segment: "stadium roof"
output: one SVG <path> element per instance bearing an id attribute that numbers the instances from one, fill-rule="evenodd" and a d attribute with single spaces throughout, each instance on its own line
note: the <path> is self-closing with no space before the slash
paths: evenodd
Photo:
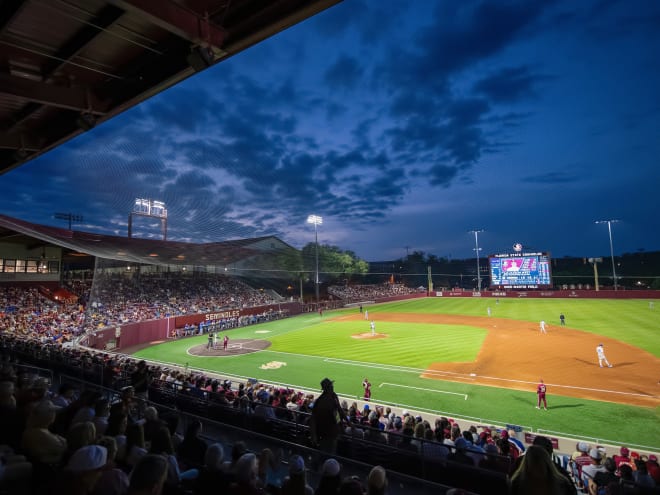
<path id="1" fill-rule="evenodd" d="M 171 241 L 120 237 L 70 230 L 31 223 L 5 216 L 0 214 L 0 242 L 12 242 L 32 247 L 49 244 L 69 249 L 73 255 L 89 255 L 104 259 L 156 265 L 206 265 L 225 266 L 241 262 L 268 252 L 283 254 L 296 249 L 273 236 L 201 244 Z"/>
<path id="2" fill-rule="evenodd" d="M 337 3 L 342 0 L 8 0 L 0 2 L 0 174 L 5 173 L 192 75 L 233 55 Z"/>

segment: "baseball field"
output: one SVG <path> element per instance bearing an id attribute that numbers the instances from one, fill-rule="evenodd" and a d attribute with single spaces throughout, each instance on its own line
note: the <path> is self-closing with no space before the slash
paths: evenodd
<path id="1" fill-rule="evenodd" d="M 356 308 L 302 316 L 229 331 L 228 351 L 222 350 L 222 334 L 217 349 L 208 351 L 206 335 L 155 344 L 134 353 L 138 357 L 240 378 L 250 378 L 318 393 L 320 380 L 326 376 L 334 380 L 336 393 L 350 400 L 362 398 L 362 381 L 366 376 L 372 384 L 372 404 L 392 405 L 434 415 L 464 418 L 466 424 L 496 425 L 513 424 L 547 434 L 571 436 L 614 445 L 622 444 L 656 452 L 660 451 L 660 304 L 650 305 L 648 300 L 529 299 L 426 298 L 364 307 L 369 319 Z M 548 390 L 548 411 L 536 409 L 536 383 L 543 378 Z M 612 368 L 599 368 L 595 347 L 602 343 Z M 546 321 L 547 334 L 540 333 L 539 321 Z M 560 326 L 559 315 L 565 314 L 566 326 Z M 372 319 L 375 324 L 375 336 L 369 326 Z"/>

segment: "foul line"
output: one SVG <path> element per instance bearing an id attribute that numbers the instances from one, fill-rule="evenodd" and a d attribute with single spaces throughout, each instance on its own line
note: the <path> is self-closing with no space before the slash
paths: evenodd
<path id="1" fill-rule="evenodd" d="M 440 370 L 433 370 L 394 365 L 388 365 L 349 360 L 337 358 L 330 358 L 319 356 L 266 349 L 259 349 L 251 348 L 244 344 L 243 349 L 251 350 L 261 353 L 272 353 L 293 356 L 298 356 L 310 358 L 321 359 L 325 362 L 350 365 L 387 371 L 393 371 L 420 374 L 431 377 L 435 376 L 440 378 L 449 375 L 452 379 L 469 380 L 474 381 L 478 378 L 488 380 L 534 385 L 536 382 L 529 381 L 487 376 L 479 376 L 475 374 L 470 374 Z M 632 396 L 654 399 L 660 398 L 655 395 L 585 387 L 566 385 L 548 383 L 547 386 L 587 391 Z M 245 355 L 243 353 L 235 356 L 223 356 L 226 357 L 237 357 Z"/>
<path id="2" fill-rule="evenodd" d="M 468 394 L 453 392 L 439 390 L 426 388 L 403 385 L 385 382 L 384 382 L 379 385 L 379 388 L 385 385 L 396 387 L 406 388 L 425 391 L 436 393 L 450 394 L 453 395 L 463 396 L 466 401 L 468 398 Z"/>

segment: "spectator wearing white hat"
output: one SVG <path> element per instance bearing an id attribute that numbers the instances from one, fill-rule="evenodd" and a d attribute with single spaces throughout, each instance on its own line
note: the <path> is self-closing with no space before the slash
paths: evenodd
<path id="1" fill-rule="evenodd" d="M 314 495 L 336 495 L 341 481 L 341 467 L 338 461 L 334 458 L 330 458 L 325 460 L 321 468 L 320 474 L 321 476 Z"/>
<path id="2" fill-rule="evenodd" d="M 87 445 L 76 450 L 71 456 L 65 467 L 64 471 L 60 474 L 59 479 L 56 485 L 55 493 L 65 495 L 87 495 L 92 493 L 96 484 L 102 475 L 102 469 L 106 466 L 107 460 L 107 448 L 97 445 Z"/>
<path id="3" fill-rule="evenodd" d="M 591 460 L 591 464 L 582 467 L 582 483 L 585 488 L 589 486 L 589 480 L 593 480 L 593 479 L 598 472 L 606 472 L 605 466 L 601 464 L 601 452 L 595 448 L 590 449 L 589 454 Z"/>

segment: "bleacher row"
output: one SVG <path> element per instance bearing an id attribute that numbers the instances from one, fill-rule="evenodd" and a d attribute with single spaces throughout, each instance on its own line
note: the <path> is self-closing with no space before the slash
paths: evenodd
<path id="1" fill-rule="evenodd" d="M 248 383 L 232 389 L 232 385 L 222 382 L 205 380 L 198 377 L 184 376 L 179 372 L 155 368 L 151 371 L 159 377 L 152 381 L 148 388 L 149 401 L 158 407 L 173 408 L 179 414 L 206 419 L 227 428 L 235 428 L 278 441 L 283 445 L 294 445 L 309 451 L 315 451 L 309 440 L 309 409 L 297 408 L 277 407 L 260 403 L 258 391 L 266 389 L 262 384 Z M 340 438 L 335 455 L 342 459 L 382 466 L 390 472 L 421 479 L 446 487 L 456 487 L 476 493 L 501 494 L 510 493 L 510 477 L 515 462 L 514 458 L 492 454 L 480 456 L 491 461 L 486 469 L 466 459 L 459 440 L 449 447 L 428 439 L 414 438 L 417 448 L 412 448 L 411 439 L 396 431 L 386 430 L 387 435 L 398 438 L 397 442 L 373 442 L 374 435 L 382 435 L 382 430 L 360 423 L 348 428 Z M 44 346 L 20 339 L 5 337 L 1 339 L 3 358 L 49 370 L 56 376 L 71 377 L 84 387 L 98 387 L 103 383 L 116 394 L 131 383 L 131 371 L 137 362 L 129 358 L 118 360 L 110 355 L 62 348 L 56 345 Z M 632 485 L 626 493 L 653 493 Z M 445 453 L 435 456 L 430 454 L 438 454 L 439 449 L 445 449 Z M 261 409 L 270 409 L 270 413 L 257 412 Z M 279 391 L 296 395 L 295 391 Z"/>

